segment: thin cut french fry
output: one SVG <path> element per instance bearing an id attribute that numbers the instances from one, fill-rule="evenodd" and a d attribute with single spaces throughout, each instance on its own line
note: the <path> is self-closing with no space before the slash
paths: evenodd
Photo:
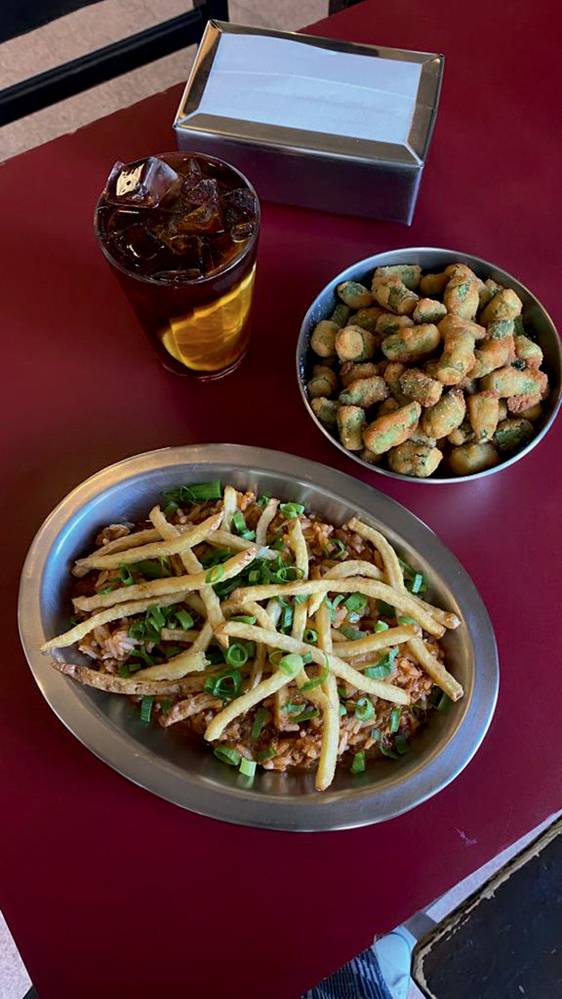
<path id="1" fill-rule="evenodd" d="M 187 678 L 183 680 L 171 681 L 139 680 L 135 677 L 123 678 L 114 674 L 104 673 L 79 664 L 68 663 L 55 659 L 50 659 L 51 665 L 60 672 L 83 684 L 105 691 L 127 695 L 160 696 L 170 696 L 186 694 L 199 688 L 194 678 Z"/>
<path id="2" fill-rule="evenodd" d="M 339 699 L 336 678 L 330 671 L 323 685 L 324 700 L 323 713 L 322 743 L 318 767 L 315 780 L 315 788 L 320 791 L 329 787 L 333 780 L 337 763 L 340 727 L 339 708 Z M 317 613 L 316 618 L 319 648 L 327 654 L 332 653 L 332 645 L 330 629 L 330 617 L 327 606 L 323 604 Z"/>
<path id="3" fill-rule="evenodd" d="M 102 546 L 90 553 L 86 558 L 109 555 L 118 552 L 123 552 L 133 548 L 151 543 L 158 540 L 159 536 L 155 530 L 151 529 L 146 529 L 122 536 Z M 90 571 L 89 567 L 79 564 L 85 560 L 83 559 L 75 563 L 71 573 L 77 577 L 83 577 Z"/>
<path id="4" fill-rule="evenodd" d="M 254 543 L 222 529 L 219 529 L 210 533 L 206 541 L 216 547 L 228 547 L 238 551 L 242 551 L 252 547 Z"/>
<path id="5" fill-rule="evenodd" d="M 331 567 L 322 578 L 346 578 L 357 575 L 370 578 L 382 579 L 383 575 L 379 568 L 372 563 L 364 560 L 349 560 Z M 324 594 L 318 593 L 310 597 L 308 604 L 308 612 L 309 616 L 313 616 L 318 610 L 324 598 Z"/>
<path id="6" fill-rule="evenodd" d="M 420 634 L 420 629 L 416 626 L 407 625 L 394 628 L 359 639 L 341 641 L 336 643 L 337 654 L 342 658 L 347 659 L 357 656 L 362 656 L 368 653 L 404 643 L 408 641 L 413 637 Z"/>
<path id="7" fill-rule="evenodd" d="M 220 512 L 180 534 L 174 528 L 174 534 L 170 540 L 160 541 L 108 555 L 104 554 L 90 556 L 76 562 L 76 566 L 100 569 L 111 569 L 118 568 L 122 564 L 131 564 L 139 561 L 156 558 L 166 557 L 180 553 L 186 549 L 199 544 L 207 538 L 210 531 L 216 529 L 222 520 L 222 513 Z"/>
<path id="8" fill-rule="evenodd" d="M 288 533 L 289 543 L 295 558 L 295 565 L 304 578 L 308 578 L 309 566 L 308 550 L 300 522 L 296 517 L 290 524 Z M 298 640 L 302 641 L 307 622 L 307 607 L 305 603 L 295 605 L 293 611 L 292 636 Z M 282 730 L 286 717 L 284 711 L 288 698 L 288 692 L 286 687 L 282 687 L 275 695 L 274 708 L 274 717 L 277 728 Z M 301 687 L 308 679 L 303 668 L 300 674 L 301 682 Z"/>
<path id="9" fill-rule="evenodd" d="M 274 694 L 281 687 L 291 682 L 292 678 L 279 670 L 259 683 L 256 687 L 234 700 L 215 716 L 206 729 L 204 736 L 207 741 L 215 741 L 220 737 L 227 726 L 235 718 L 244 713 L 261 701 Z M 228 624 L 224 627 L 229 628 Z"/>
<path id="10" fill-rule="evenodd" d="M 464 690 L 461 684 L 450 674 L 439 660 L 429 652 L 424 642 L 421 638 L 414 638 L 409 641 L 407 645 L 408 650 L 414 658 L 423 668 L 438 687 L 442 690 L 454 701 L 456 701 L 463 697 Z"/>
<path id="11" fill-rule="evenodd" d="M 202 711 L 207 710 L 221 706 L 222 702 L 210 694 L 205 694 L 201 693 L 175 703 L 168 712 L 160 714 L 158 721 L 161 726 L 165 728 L 184 720 Z"/>
<path id="12" fill-rule="evenodd" d="M 279 503 L 277 499 L 272 498 L 267 503 L 259 519 L 256 529 L 256 545 L 264 547 L 267 543 L 267 531 L 276 514 Z"/>
<path id="13" fill-rule="evenodd" d="M 183 601 L 183 593 L 177 593 L 160 597 L 129 602 L 108 608 L 84 620 L 66 632 L 49 640 L 41 646 L 41 651 L 46 652 L 52 649 L 66 647 L 78 642 L 87 634 L 102 625 L 113 621 L 143 613 L 155 605 L 162 606 L 169 606 Z"/>
<path id="14" fill-rule="evenodd" d="M 422 609 L 407 591 L 397 591 L 385 583 L 376 580 L 353 577 L 349 579 L 328 579 L 324 578 L 317 580 L 300 581 L 281 584 L 268 584 L 244 587 L 234 591 L 233 598 L 242 603 L 248 600 L 260 600 L 278 596 L 288 596 L 334 592 L 341 593 L 358 592 L 374 599 L 383 600 L 406 614 L 412 616 L 428 633 L 440 638 L 444 633 L 444 627 L 435 620 L 429 613 Z"/>
<path id="15" fill-rule="evenodd" d="M 267 656 L 267 647 L 262 643 L 256 643 L 256 653 L 249 680 L 248 689 L 253 689 L 261 681 Z M 281 607 L 277 600 L 272 600 L 268 602 L 265 611 L 270 623 L 267 627 L 272 630 L 275 630 L 281 614 Z M 248 608 L 252 607 L 256 608 L 260 605 L 249 603 Z M 256 613 L 257 620 L 262 622 Z"/>
<path id="16" fill-rule="evenodd" d="M 180 654 L 164 663 L 145 668 L 136 673 L 136 678 L 140 680 L 173 680 L 180 679 L 189 674 L 203 671 L 208 664 L 204 652 L 191 649 Z"/>
<path id="17" fill-rule="evenodd" d="M 333 654 L 327 654 L 315 646 L 299 641 L 290 636 L 237 622 L 229 621 L 219 629 L 230 636 L 239 637 L 253 641 L 261 641 L 271 647 L 280 649 L 286 652 L 303 655 L 310 654 L 312 660 L 322 667 L 328 662 L 329 667 L 336 675 L 350 683 L 358 689 L 397 704 L 410 704 L 410 698 L 404 690 L 393 685 L 364 676 L 343 660 Z"/>
<path id="18" fill-rule="evenodd" d="M 162 578 L 117 589 L 107 594 L 99 593 L 91 597 L 79 597 L 74 600 L 74 605 L 77 610 L 87 611 L 110 606 L 125 601 L 166 595 L 179 592 L 187 593 L 195 590 L 200 591 L 209 581 L 208 577 L 212 569 L 197 573 L 173 577 Z M 251 549 L 239 553 L 222 563 L 222 574 L 216 577 L 216 581 L 225 581 L 239 574 L 254 558 L 257 550 L 255 546 Z"/>
<path id="19" fill-rule="evenodd" d="M 224 488 L 223 501 L 223 510 L 224 514 L 223 523 L 223 528 L 226 532 L 230 532 L 231 528 L 232 518 L 238 507 L 237 491 L 232 486 L 228 485 Z"/>
<path id="20" fill-rule="evenodd" d="M 194 629 L 187 630 L 164 628 L 160 630 L 160 640 L 163 641 L 192 643 L 197 638 L 201 631 Z"/>
<path id="21" fill-rule="evenodd" d="M 211 585 L 201 587 L 201 596 L 210 622 L 213 628 L 217 627 L 224 619 L 220 605 L 220 601 Z M 158 505 L 149 514 L 150 520 L 163 538 L 171 539 L 178 533 L 176 528 L 168 522 Z M 181 553 L 181 560 L 188 573 L 194 574 L 203 570 L 203 566 L 193 551 L 188 550 Z"/>

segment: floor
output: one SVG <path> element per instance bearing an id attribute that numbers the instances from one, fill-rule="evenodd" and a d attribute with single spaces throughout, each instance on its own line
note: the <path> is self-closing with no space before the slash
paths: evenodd
<path id="1" fill-rule="evenodd" d="M 59 64 L 184 12 L 187 0 L 103 0 L 95 4 L 61 18 L 44 27 L 10 40 L 0 46 L 0 90 Z M 19 153 L 79 127 L 186 79 L 195 53 L 192 46 L 27 117 L 0 128 L 0 162 Z M 229 0 L 230 21 L 287 30 L 295 30 L 328 15 L 328 0 Z"/>

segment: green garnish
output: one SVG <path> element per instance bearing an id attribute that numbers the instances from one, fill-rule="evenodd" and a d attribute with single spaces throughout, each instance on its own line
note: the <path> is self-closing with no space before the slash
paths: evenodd
<path id="1" fill-rule="evenodd" d="M 398 653 L 398 647 L 393 647 L 386 652 L 384 656 L 380 658 L 375 666 L 371 666 L 364 670 L 364 674 L 370 678 L 383 679 L 387 677 L 392 673 Z"/>
<path id="2" fill-rule="evenodd" d="M 407 563 L 400 559 L 398 559 L 401 568 L 403 572 L 404 580 L 407 588 L 413 593 L 418 593 L 424 591 L 426 588 L 425 578 L 423 574 L 414 569 Z"/>
<path id="3" fill-rule="evenodd" d="M 250 625 L 255 625 L 257 620 L 255 616 L 249 615 L 238 615 L 230 617 L 230 621 L 244 623 Z"/>
<path id="4" fill-rule="evenodd" d="M 385 756 L 391 759 L 396 760 L 400 757 L 392 750 L 385 746 L 384 742 L 380 741 L 379 746 L 380 752 Z"/>
<path id="5" fill-rule="evenodd" d="M 236 698 L 240 691 L 242 683 L 242 675 L 238 669 L 234 668 L 220 670 L 220 672 L 206 678 L 204 686 L 205 691 L 224 701 L 230 701 Z"/>
<path id="6" fill-rule="evenodd" d="M 284 652 L 279 649 L 272 649 L 268 654 L 268 660 L 273 666 L 277 666 L 279 662 L 284 656 Z"/>
<path id="7" fill-rule="evenodd" d="M 177 510 L 179 508 L 177 503 L 174 501 L 169 501 L 164 508 L 163 512 L 165 517 L 168 518 L 174 514 Z"/>
<path id="8" fill-rule="evenodd" d="M 298 605 L 304 603 L 308 600 L 308 595 L 306 594 L 298 594 L 293 596 L 293 601 L 295 605 Z"/>
<path id="9" fill-rule="evenodd" d="M 216 564 L 206 573 L 205 580 L 207 584 L 213 585 L 221 580 L 224 575 L 224 566 L 220 564 Z"/>
<path id="10" fill-rule="evenodd" d="M 130 670 L 128 664 L 124 664 L 119 667 L 119 676 L 126 678 L 130 676 Z"/>
<path id="11" fill-rule="evenodd" d="M 257 498 L 256 502 L 258 506 L 262 507 L 266 506 L 271 498 L 271 494 L 265 493 Z"/>
<path id="12" fill-rule="evenodd" d="M 165 491 L 164 496 L 167 504 L 174 503 L 180 505 L 215 499 L 220 499 L 222 496 L 222 485 L 217 479 L 213 481 L 185 485 Z"/>
<path id="13" fill-rule="evenodd" d="M 126 564 L 122 564 L 119 568 L 119 578 L 121 582 L 126 586 L 133 585 L 135 581 L 134 577 L 129 568 Z"/>
<path id="14" fill-rule="evenodd" d="M 382 600 L 378 600 L 378 610 L 380 615 L 387 617 L 393 618 L 395 615 L 395 609 L 390 605 Z"/>
<path id="15" fill-rule="evenodd" d="M 286 713 L 291 714 L 299 714 L 304 710 L 305 706 L 303 702 L 298 703 L 296 702 L 286 702 L 283 707 Z"/>
<path id="16" fill-rule="evenodd" d="M 256 771 L 257 765 L 255 761 L 249 760 L 243 756 L 240 761 L 239 769 L 241 774 L 247 777 L 254 777 Z"/>
<path id="17" fill-rule="evenodd" d="M 169 575 L 170 569 L 169 562 L 165 559 L 157 559 L 155 560 L 145 560 L 135 563 L 135 569 L 141 573 L 146 579 L 154 579 Z"/>
<path id="18" fill-rule="evenodd" d="M 416 573 L 412 582 L 411 587 L 411 593 L 415 594 L 419 593 L 424 587 L 424 576 L 420 573 Z"/>
<path id="19" fill-rule="evenodd" d="M 144 646 L 140 646 L 130 651 L 129 657 L 138 657 L 144 662 L 146 666 L 151 666 L 155 664 L 154 658 L 149 654 Z M 129 663 L 129 668 L 132 669 L 133 665 Z M 140 665 L 136 666 L 137 669 L 141 668 Z"/>
<path id="20" fill-rule="evenodd" d="M 348 714 L 347 709 L 344 704 L 340 704 L 339 706 L 339 710 L 340 718 Z"/>
<path id="21" fill-rule="evenodd" d="M 160 709 L 163 713 L 167 713 L 170 709 L 172 702 L 170 699 L 164 699 L 160 701 L 159 702 Z"/>
<path id="22" fill-rule="evenodd" d="M 236 510 L 232 517 L 232 525 L 238 534 L 245 530 L 247 526 L 244 516 L 240 510 Z"/>
<path id="23" fill-rule="evenodd" d="M 161 607 L 157 606 L 153 606 L 147 611 L 146 620 L 158 631 L 165 627 L 166 623 L 166 618 Z"/>
<path id="24" fill-rule="evenodd" d="M 398 624 L 405 625 L 417 625 L 417 621 L 413 618 L 409 616 L 403 615 L 397 618 Z"/>
<path id="25" fill-rule="evenodd" d="M 194 620 L 192 616 L 186 611 L 182 609 L 175 611 L 175 617 L 180 626 L 181 629 L 186 631 L 192 629 L 194 625 Z"/>
<path id="26" fill-rule="evenodd" d="M 332 602 L 328 597 L 325 598 L 328 609 L 330 615 L 330 619 L 333 621 L 335 617 L 336 611 L 339 605 L 345 598 L 345 594 L 340 594 L 335 597 Z"/>
<path id="27" fill-rule="evenodd" d="M 451 704 L 451 700 L 446 693 L 442 692 L 439 700 L 436 705 L 436 709 L 441 712 L 447 710 Z"/>
<path id="28" fill-rule="evenodd" d="M 399 755 L 403 755 L 408 751 L 409 747 L 408 740 L 406 736 L 402 734 L 397 734 L 395 740 L 395 749 Z"/>
<path id="29" fill-rule="evenodd" d="M 256 713 L 251 730 L 251 739 L 255 742 L 260 736 L 263 728 L 271 719 L 271 714 L 266 708 L 259 708 Z"/>
<path id="30" fill-rule="evenodd" d="M 118 584 L 115 582 L 111 582 L 113 583 L 110 583 L 106 586 L 98 591 L 100 594 L 105 595 L 110 593 L 117 588 Z"/>
<path id="31" fill-rule="evenodd" d="M 209 568 L 221 562 L 230 557 L 231 551 L 226 548 L 216 548 L 211 551 L 201 556 L 200 559 L 203 568 Z"/>
<path id="32" fill-rule="evenodd" d="M 225 763 L 236 768 L 240 764 L 241 756 L 239 752 L 231 747 L 220 745 L 215 747 L 213 751 L 216 758 Z"/>
<path id="33" fill-rule="evenodd" d="M 283 656 L 278 663 L 278 669 L 286 675 L 293 678 L 303 667 L 303 658 L 298 654 L 291 653 Z"/>
<path id="34" fill-rule="evenodd" d="M 366 697 L 362 697 L 357 701 L 355 709 L 355 717 L 361 721 L 368 721 L 375 715 L 375 709 L 370 699 Z"/>
<path id="35" fill-rule="evenodd" d="M 342 625 L 339 629 L 344 636 L 350 640 L 359 640 L 365 637 L 367 637 L 368 633 L 364 631 L 351 627 L 347 625 Z"/>
<path id="36" fill-rule="evenodd" d="M 145 723 L 149 723 L 151 719 L 153 704 L 153 698 L 150 696 L 144 696 L 140 703 L 140 717 L 141 721 Z"/>
<path id="37" fill-rule="evenodd" d="M 317 644 L 318 639 L 318 635 L 316 630 L 311 628 L 304 631 L 303 639 L 305 643 L 310 644 Z"/>
<path id="38" fill-rule="evenodd" d="M 378 620 L 375 625 L 374 632 L 376 633 L 380 633 L 389 629 L 389 625 L 384 621 Z"/>
<path id="39" fill-rule="evenodd" d="M 231 643 L 225 651 L 225 660 L 229 665 L 237 667 L 244 665 L 248 660 L 248 652 L 245 646 L 240 643 Z"/>
<path id="40" fill-rule="evenodd" d="M 288 519 L 294 519 L 303 514 L 305 509 L 304 505 L 290 502 L 291 503 L 286 503 L 280 504 L 279 509 L 282 514 Z"/>
<path id="41" fill-rule="evenodd" d="M 355 754 L 350 768 L 352 774 L 358 774 L 364 772 L 366 769 L 366 765 L 365 752 L 361 751 Z"/>
<path id="42" fill-rule="evenodd" d="M 399 728 L 401 715 L 401 707 L 395 706 L 392 710 L 390 714 L 390 719 L 389 732 L 393 734 L 397 733 Z"/>
<path id="43" fill-rule="evenodd" d="M 302 711 L 301 714 L 294 718 L 295 723 L 301 723 L 309 720 L 319 715 L 319 711 L 317 707 L 312 707 Z"/>
<path id="44" fill-rule="evenodd" d="M 303 691 L 308 691 L 316 688 L 325 682 L 329 673 L 329 667 L 328 658 L 324 652 L 325 664 L 322 668 L 320 674 L 304 683 L 300 689 Z"/>
<path id="45" fill-rule="evenodd" d="M 356 612 L 363 611 L 367 606 L 368 602 L 367 598 L 363 594 L 356 592 L 352 592 L 344 601 L 344 605 L 349 611 Z"/>
<path id="46" fill-rule="evenodd" d="M 330 553 L 331 557 L 338 560 L 343 559 L 347 556 L 347 549 L 345 544 L 339 539 L 335 538 L 331 540 L 333 547 Z"/>
<path id="47" fill-rule="evenodd" d="M 256 757 L 259 762 L 263 762 L 273 758 L 277 755 L 277 751 L 271 747 L 267 747 L 257 752 Z"/>

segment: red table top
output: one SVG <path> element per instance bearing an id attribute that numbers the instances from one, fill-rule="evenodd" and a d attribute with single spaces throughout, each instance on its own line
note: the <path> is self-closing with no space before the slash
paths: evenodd
<path id="1" fill-rule="evenodd" d="M 555 9 L 547 0 L 510 0 L 495 6 L 480 0 L 459 11 L 446 0 L 420 5 L 408 0 L 367 3 L 314 27 L 314 32 L 357 41 L 446 53 L 446 65 L 441 107 L 413 227 L 387 224 L 264 205 L 252 351 L 238 372 L 217 384 L 198 385 L 161 369 L 93 240 L 92 208 L 110 164 L 174 146 L 171 124 L 181 89 L 173 89 L 24 155 L 0 167 L 3 233 L 0 245 L 5 356 L 2 391 L 4 449 L 2 606 L 8 639 L 2 678 L 4 791 L 2 907 L 42 998 L 175 995 L 291 999 L 368 944 L 374 932 L 388 929 L 433 899 L 561 805 L 560 646 L 561 642 L 559 505 L 562 499 L 562 439 L 558 425 L 529 457 L 501 474 L 473 483 L 434 487 L 397 483 L 359 469 L 329 445 L 304 414 L 294 379 L 294 346 L 301 317 L 313 296 L 334 273 L 363 256 L 402 245 L 442 245 L 481 255 L 520 277 L 560 319 L 558 136 L 553 123 L 559 80 Z M 166 445 L 227 440 L 296 452 L 360 476 L 406 505 L 439 533 L 472 575 L 491 613 L 500 649 L 502 680 L 498 709 L 488 736 L 470 767 L 446 790 L 413 812 L 380 826 L 333 834 L 293 835 L 234 827 L 190 814 L 132 785 L 91 755 L 59 723 L 39 694 L 20 650 L 14 627 L 17 581 L 25 550 L 46 514 L 68 490 L 96 470 L 127 455 Z"/>

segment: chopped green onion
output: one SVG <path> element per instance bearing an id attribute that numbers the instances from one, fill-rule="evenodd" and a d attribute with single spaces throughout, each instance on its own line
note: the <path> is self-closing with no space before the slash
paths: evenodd
<path id="1" fill-rule="evenodd" d="M 436 705 L 437 710 L 442 712 L 448 709 L 450 704 L 451 704 L 451 700 L 446 693 L 442 692 L 441 696 L 439 700 Z"/>
<path id="2" fill-rule="evenodd" d="M 119 569 L 119 578 L 122 583 L 127 586 L 131 585 L 135 583 L 134 577 L 129 568 L 126 564 L 122 564 Z"/>
<path id="3" fill-rule="evenodd" d="M 318 640 L 318 635 L 316 629 L 306 629 L 304 632 L 303 639 L 305 643 L 312 644 L 316 644 Z"/>
<path id="4" fill-rule="evenodd" d="M 344 699 L 348 697 L 348 695 L 346 691 L 346 688 L 341 685 L 337 685 L 337 691 L 340 698 L 344 698 Z"/>
<path id="5" fill-rule="evenodd" d="M 149 696 L 144 696 L 141 701 L 140 706 L 140 717 L 141 721 L 145 723 L 149 723 L 151 719 L 153 704 L 153 698 Z"/>
<path id="6" fill-rule="evenodd" d="M 335 613 L 339 605 L 345 598 L 345 594 L 340 594 L 335 597 L 333 601 L 331 601 L 326 596 L 326 604 L 328 608 L 330 615 L 331 620 L 333 621 L 335 617 Z"/>
<path id="7" fill-rule="evenodd" d="M 237 533 L 240 534 L 247 529 L 246 522 L 244 516 L 240 510 L 236 510 L 232 517 L 232 525 Z"/>
<path id="8" fill-rule="evenodd" d="M 224 566 L 219 564 L 212 567 L 206 574 L 205 579 L 206 583 L 213 585 L 221 580 L 224 575 Z"/>
<path id="9" fill-rule="evenodd" d="M 378 608 L 379 612 L 382 616 L 391 618 L 395 617 L 395 609 L 390 605 L 382 600 L 378 600 Z"/>
<path id="10" fill-rule="evenodd" d="M 355 717 L 361 721 L 368 721 L 375 715 L 375 709 L 370 699 L 366 697 L 362 697 L 357 701 L 355 709 Z"/>
<path id="11" fill-rule="evenodd" d="M 257 752 L 256 757 L 259 762 L 263 762 L 271 759 L 277 755 L 277 751 L 271 747 L 267 747 Z"/>
<path id="12" fill-rule="evenodd" d="M 373 728 L 371 731 L 371 738 L 378 742 L 381 742 L 382 738 L 383 738 L 381 730 L 378 728 Z"/>
<path id="13" fill-rule="evenodd" d="M 231 643 L 225 652 L 225 660 L 229 665 L 238 667 L 244 665 L 248 660 L 248 652 L 244 645 L 237 643 Z"/>
<path id="14" fill-rule="evenodd" d="M 256 532 L 253 530 L 247 529 L 240 532 L 240 537 L 246 540 L 253 541 L 256 537 Z"/>
<path id="15" fill-rule="evenodd" d="M 308 594 L 298 594 L 293 597 L 294 604 L 297 605 L 304 603 L 308 600 Z"/>
<path id="16" fill-rule="evenodd" d="M 106 586 L 98 591 L 100 594 L 105 595 L 110 593 L 117 588 L 118 584 L 115 582 L 111 582 Z"/>
<path id="17" fill-rule="evenodd" d="M 230 621 L 244 623 L 250 625 L 255 625 L 257 620 L 255 616 L 249 615 L 239 615 L 230 617 Z"/>
<path id="18" fill-rule="evenodd" d="M 132 656 L 140 658 L 147 666 L 151 666 L 155 664 L 155 661 L 150 654 L 149 654 L 144 646 L 140 646 L 130 651 L 129 656 Z"/>
<path id="19" fill-rule="evenodd" d="M 397 618 L 398 624 L 405 625 L 417 625 L 417 621 L 412 617 L 406 615 L 402 615 Z"/>
<path id="20" fill-rule="evenodd" d="M 220 481 L 216 480 L 207 482 L 185 485 L 165 491 L 164 496 L 168 504 L 171 503 L 191 503 L 215 499 L 220 499 L 222 496 L 222 487 Z"/>
<path id="21" fill-rule="evenodd" d="M 247 777 L 254 777 L 256 771 L 257 765 L 255 761 L 251 761 L 244 757 L 241 757 L 239 769 L 241 774 Z"/>
<path id="22" fill-rule="evenodd" d="M 399 758 L 397 754 L 392 750 L 386 747 L 386 745 L 381 741 L 379 745 L 380 752 L 385 756 L 391 759 L 397 760 Z"/>
<path id="23" fill-rule="evenodd" d="M 231 554 L 230 550 L 226 548 L 216 548 L 200 557 L 200 561 L 204 568 L 208 568 L 227 559 Z"/>
<path id="24" fill-rule="evenodd" d="M 375 625 L 374 632 L 376 633 L 380 633 L 389 629 L 389 625 L 385 622 L 381 620 L 378 620 Z"/>
<path id="25" fill-rule="evenodd" d="M 147 612 L 146 620 L 158 631 L 165 627 L 166 623 L 166 618 L 161 607 L 157 606 L 152 606 Z"/>
<path id="26" fill-rule="evenodd" d="M 295 722 L 300 724 L 313 718 L 318 717 L 319 711 L 317 707 L 313 707 L 303 710 L 301 714 L 294 718 Z"/>
<path id="27" fill-rule="evenodd" d="M 361 751 L 355 754 L 351 765 L 351 774 L 358 774 L 364 772 L 366 769 L 366 765 L 365 752 Z"/>
<path id="28" fill-rule="evenodd" d="M 230 701 L 237 697 L 240 691 L 242 683 L 242 674 L 235 668 L 221 670 L 218 674 L 207 677 L 204 684 L 205 691 L 225 701 Z"/>
<path id="29" fill-rule="evenodd" d="M 256 713 L 251 730 L 251 739 L 255 741 L 260 737 L 263 728 L 271 719 L 271 714 L 266 708 L 259 708 Z"/>
<path id="30" fill-rule="evenodd" d="M 268 546 L 274 550 L 281 551 L 285 549 L 286 543 L 284 536 L 281 534 Z"/>
<path id="31" fill-rule="evenodd" d="M 369 634 L 367 632 L 351 627 L 347 625 L 342 625 L 339 629 L 344 636 L 350 640 L 359 640 L 367 636 Z"/>
<path id="32" fill-rule="evenodd" d="M 292 626 L 293 616 L 293 609 L 290 605 L 285 607 L 284 607 L 279 625 L 279 626 L 282 631 L 286 631 L 288 629 Z"/>
<path id="33" fill-rule="evenodd" d="M 80 623 L 82 619 L 81 617 L 77 615 L 72 615 L 69 620 L 69 625 L 71 629 Z"/>
<path id="34" fill-rule="evenodd" d="M 391 710 L 390 716 L 390 721 L 389 732 L 393 734 L 397 733 L 399 728 L 401 715 L 401 709 L 398 705 Z"/>
<path id="35" fill-rule="evenodd" d="M 126 665 L 128 670 L 128 676 L 132 673 L 136 672 L 143 668 L 142 662 L 128 661 Z M 150 666 L 153 663 L 149 663 Z"/>
<path id="36" fill-rule="evenodd" d="M 344 704 L 340 704 L 339 706 L 339 710 L 340 718 L 348 714 L 347 709 Z"/>
<path id="37" fill-rule="evenodd" d="M 344 559 L 347 555 L 347 549 L 345 544 L 339 539 L 336 538 L 331 540 L 333 547 L 329 554 L 336 559 Z"/>
<path id="38" fill-rule="evenodd" d="M 397 734 L 395 740 L 395 749 L 399 755 L 403 755 L 408 751 L 409 747 L 408 740 L 406 736 L 402 734 Z"/>
<path id="39" fill-rule="evenodd" d="M 130 676 L 130 670 L 129 665 L 125 664 L 124 664 L 119 667 L 119 676 L 126 678 Z"/>
<path id="40" fill-rule="evenodd" d="M 172 703 L 170 699 L 164 699 L 159 702 L 160 709 L 163 713 L 167 713 L 170 709 Z"/>
<path id="41" fill-rule="evenodd" d="M 344 601 L 344 605 L 349 611 L 358 612 L 364 610 L 368 603 L 367 597 L 362 594 L 357 592 L 352 592 Z"/>
<path id="42" fill-rule="evenodd" d="M 169 569 L 169 564 L 163 559 L 161 560 L 143 560 L 135 563 L 135 569 L 148 579 L 154 579 L 163 577 Z"/>
<path id="43" fill-rule="evenodd" d="M 269 501 L 272 494 L 264 493 L 257 498 L 256 502 L 258 506 L 262 507 L 266 506 Z"/>
<path id="44" fill-rule="evenodd" d="M 241 756 L 240 753 L 231 747 L 220 745 L 215 747 L 213 751 L 216 758 L 225 763 L 231 766 L 238 767 L 241 760 Z"/>
<path id="45" fill-rule="evenodd" d="M 287 655 L 283 655 L 278 664 L 278 669 L 288 676 L 291 677 L 295 676 L 303 667 L 302 655 L 291 653 Z"/>
<path id="46" fill-rule="evenodd" d="M 287 714 L 299 714 L 304 710 L 305 706 L 302 702 L 298 703 L 296 702 L 286 702 L 283 707 Z"/>
<path id="47" fill-rule="evenodd" d="M 414 595 L 418 593 L 423 589 L 424 583 L 424 576 L 420 573 L 416 573 L 412 582 L 411 587 L 411 591 Z"/>
<path id="48" fill-rule="evenodd" d="M 183 609 L 175 611 L 175 617 L 180 625 L 182 630 L 189 630 L 193 628 L 194 624 L 194 620 L 191 614 Z"/>
<path id="49" fill-rule="evenodd" d="M 171 516 L 176 512 L 179 507 L 177 502 L 171 500 L 165 505 L 163 512 L 165 517 L 167 518 Z"/>
<path id="50" fill-rule="evenodd" d="M 303 663 L 305 665 L 311 662 L 312 660 L 312 654 L 308 652 L 302 655 Z"/>
<path id="51" fill-rule="evenodd" d="M 166 643 L 165 648 L 166 655 L 168 660 L 183 653 L 185 651 L 185 647 L 175 644 L 170 644 Z"/>
<path id="52" fill-rule="evenodd" d="M 363 671 L 365 675 L 371 678 L 380 679 L 388 677 L 392 673 L 398 653 L 398 647 L 393 647 L 387 651 L 385 655 L 379 659 L 376 665 L 368 668 Z"/>
<path id="53" fill-rule="evenodd" d="M 304 683 L 300 689 L 303 691 L 309 691 L 323 684 L 327 679 L 329 672 L 329 666 L 327 660 L 325 664 L 322 668 L 320 674 Z"/>
<path id="54" fill-rule="evenodd" d="M 305 509 L 304 505 L 296 503 L 284 503 L 279 506 L 280 512 L 288 519 L 294 519 L 303 514 Z"/>
<path id="55" fill-rule="evenodd" d="M 278 649 L 274 649 L 269 652 L 268 657 L 269 662 L 273 665 L 277 666 L 284 655 L 283 651 Z"/>
<path id="56" fill-rule="evenodd" d="M 224 650 L 219 646 L 215 645 L 210 647 L 205 653 L 207 659 L 211 665 L 216 665 L 224 663 Z"/>

